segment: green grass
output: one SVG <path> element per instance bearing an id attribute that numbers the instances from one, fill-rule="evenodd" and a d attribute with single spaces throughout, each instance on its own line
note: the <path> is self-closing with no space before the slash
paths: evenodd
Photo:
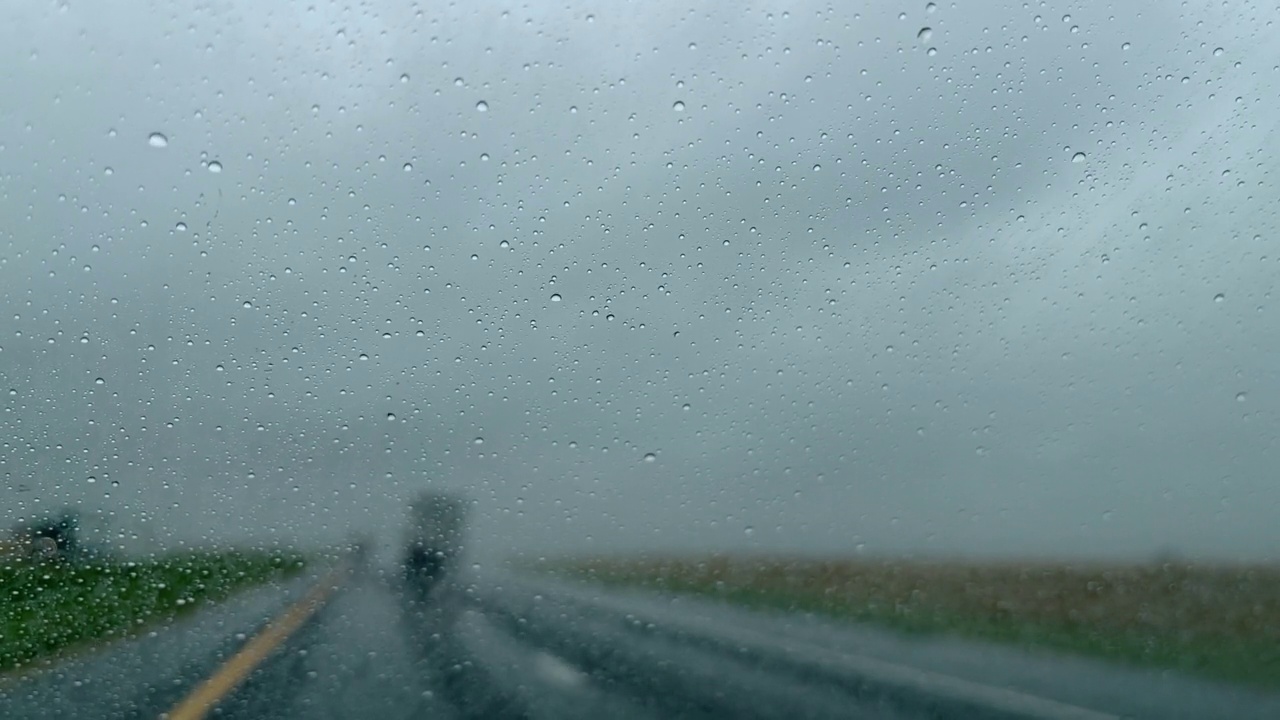
<path id="1" fill-rule="evenodd" d="M 698 559 L 591 559 L 552 563 L 542 568 L 599 583 L 703 596 L 754 609 L 818 614 L 853 622 L 864 622 L 915 635 L 949 635 L 1095 657 L 1139 666 L 1168 669 L 1263 688 L 1280 689 L 1280 568 L 1177 565 L 1083 566 L 1044 564 L 997 565 L 879 561 L 828 561 L 721 557 Z"/>
<path id="2" fill-rule="evenodd" d="M 54 562 L 16 562 L 0 566 L 0 672 L 21 668 L 38 659 L 133 633 L 148 626 L 232 595 L 235 591 L 299 572 L 305 564 L 303 556 L 288 552 L 231 551 L 179 553 L 137 562 L 100 562 L 74 565 Z"/>

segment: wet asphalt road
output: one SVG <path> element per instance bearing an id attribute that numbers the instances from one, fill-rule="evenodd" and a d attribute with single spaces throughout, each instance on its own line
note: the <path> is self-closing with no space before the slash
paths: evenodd
<path id="1" fill-rule="evenodd" d="M 356 578 L 210 716 L 221 718 L 582 718 L 638 718 L 837 717 L 910 718 L 928 715 L 887 706 L 883 699 L 862 700 L 835 689 L 782 677 L 751 660 L 685 646 L 685 641 L 632 634 L 635 625 L 625 617 L 620 627 L 574 608 L 563 607 L 535 588 L 490 585 L 488 593 L 476 590 L 481 584 L 440 586 L 424 593 L 372 572 Z M 519 602 L 509 604 L 496 598 L 519 594 Z"/>
<path id="2" fill-rule="evenodd" d="M 1043 718 L 1047 719 L 1280 717 L 1280 698 L 1172 675 L 951 640 L 905 639 L 882 631 L 834 624 L 807 616 L 768 616 L 702 601 L 596 589 L 521 576 L 485 576 L 422 591 L 366 567 L 350 576 L 309 620 L 208 713 L 211 718 L 782 718 Z M 188 619 L 57 666 L 0 682 L 0 718 L 158 718 L 226 662 L 273 616 L 302 596 L 314 577 L 254 592 Z"/>

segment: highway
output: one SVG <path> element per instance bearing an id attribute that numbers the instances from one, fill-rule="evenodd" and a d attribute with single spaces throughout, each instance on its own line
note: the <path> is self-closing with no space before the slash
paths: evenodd
<path id="1" fill-rule="evenodd" d="M 443 718 L 1036 718 L 1045 720 L 1135 718 L 1280 717 L 1280 697 L 1163 673 L 946 639 L 904 638 L 887 632 L 809 617 L 767 615 L 694 599 L 610 590 L 522 575 L 474 574 L 423 591 L 375 568 L 342 566 L 239 596 L 232 601 L 87 654 L 0 681 L 0 717 L 11 718 Z"/>

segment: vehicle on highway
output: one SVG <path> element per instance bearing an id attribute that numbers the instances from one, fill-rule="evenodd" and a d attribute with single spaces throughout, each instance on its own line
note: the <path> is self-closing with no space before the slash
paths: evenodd
<path id="1" fill-rule="evenodd" d="M 423 590 L 429 590 L 456 567 L 463 550 L 467 513 L 467 501 L 459 495 L 437 491 L 422 492 L 410 502 L 408 524 L 404 546 L 403 569 L 407 584 Z"/>

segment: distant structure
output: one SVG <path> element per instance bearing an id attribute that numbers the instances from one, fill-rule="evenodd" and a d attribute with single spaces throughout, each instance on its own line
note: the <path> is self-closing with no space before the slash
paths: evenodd
<path id="1" fill-rule="evenodd" d="M 51 553 L 58 558 L 69 560 L 77 559 L 81 552 L 80 529 L 80 519 L 78 511 L 66 510 L 58 514 L 37 521 L 27 530 L 33 544 L 44 554 Z"/>
<path id="2" fill-rule="evenodd" d="M 76 509 L 69 508 L 18 524 L 5 533 L 0 533 L 0 558 L 7 560 L 22 560 L 84 562 L 109 554 L 109 550 L 98 543 L 85 542 L 81 512 Z"/>

